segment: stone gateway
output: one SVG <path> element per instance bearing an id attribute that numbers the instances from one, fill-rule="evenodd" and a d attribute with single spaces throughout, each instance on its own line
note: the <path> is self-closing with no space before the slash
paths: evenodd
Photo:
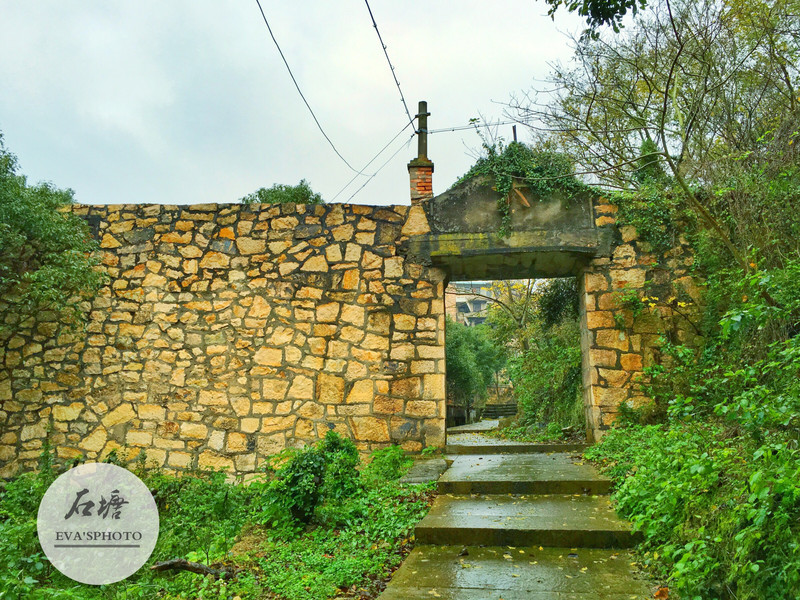
<path id="1" fill-rule="evenodd" d="M 476 181 L 432 199 L 430 184 L 431 162 L 411 161 L 413 205 L 378 207 L 355 205 L 137 205 L 73 206 L 95 227 L 109 284 L 86 308 L 86 331 L 69 332 L 42 318 L 5 340 L 0 352 L 0 477 L 34 468 L 46 437 L 61 459 L 101 460 L 115 449 L 131 460 L 144 451 L 148 462 L 174 471 L 211 467 L 245 475 L 259 469 L 266 457 L 286 447 L 312 443 L 331 429 L 354 440 L 363 452 L 394 443 L 412 452 L 445 443 L 444 288 L 448 280 L 577 275 L 581 285 L 584 391 L 589 439 L 596 438 L 613 422 L 621 402 L 644 403 L 640 385 L 642 369 L 657 359 L 660 325 L 651 321 L 632 322 L 614 292 L 643 288 L 647 282 L 697 291 L 687 274 L 691 260 L 686 247 L 676 248 L 670 269 L 660 266 L 631 228 L 616 228 L 614 206 L 597 197 L 580 198 L 569 204 L 558 198 L 536 199 L 514 209 L 510 236 L 501 238 L 493 225 L 495 198 L 485 182 Z"/>

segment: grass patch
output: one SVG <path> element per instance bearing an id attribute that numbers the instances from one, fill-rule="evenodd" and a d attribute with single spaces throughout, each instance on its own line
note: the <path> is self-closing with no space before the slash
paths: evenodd
<path id="1" fill-rule="evenodd" d="M 112 585 L 95 587 L 76 583 L 55 570 L 41 551 L 36 532 L 36 515 L 41 497 L 58 473 L 45 459 L 41 472 L 24 474 L 6 483 L 0 494 L 0 599 L 96 599 L 233 600 L 262 599 L 312 600 L 332 598 L 374 598 L 413 545 L 413 526 L 425 515 L 433 499 L 432 485 L 400 485 L 398 479 L 411 462 L 397 446 L 374 452 L 368 465 L 361 465 L 353 443 L 330 433 L 325 440 L 308 449 L 287 451 L 277 456 L 263 479 L 246 486 L 227 482 L 224 472 L 197 472 L 177 477 L 155 470 L 133 469 L 154 493 L 161 519 L 160 537 L 150 561 L 131 578 Z M 178 556 L 215 567 L 232 566 L 236 574 L 226 580 L 186 572 L 152 573 L 149 566 Z"/>
<path id="2" fill-rule="evenodd" d="M 800 454 L 783 434 L 768 434 L 763 443 L 737 434 L 722 423 L 698 421 L 646 426 L 634 425 L 610 431 L 601 442 L 585 451 L 586 457 L 599 463 L 604 471 L 614 479 L 617 510 L 645 535 L 641 549 L 644 562 L 682 598 L 690 600 L 735 599 L 741 600 L 792 599 L 800 597 Z"/>

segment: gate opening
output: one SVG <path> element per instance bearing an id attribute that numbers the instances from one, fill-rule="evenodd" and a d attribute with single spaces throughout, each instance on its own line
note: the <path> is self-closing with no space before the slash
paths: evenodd
<path id="1" fill-rule="evenodd" d="M 586 421 L 583 394 L 581 356 L 581 333 L 578 284 L 575 277 L 564 278 L 463 281 L 449 283 L 445 293 L 446 331 L 446 364 L 447 428 L 489 420 L 497 420 L 501 430 L 498 435 L 518 440 L 550 442 L 559 441 L 585 441 Z"/>

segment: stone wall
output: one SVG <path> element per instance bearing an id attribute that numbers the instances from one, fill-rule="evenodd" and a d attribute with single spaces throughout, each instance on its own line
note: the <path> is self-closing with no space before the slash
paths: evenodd
<path id="1" fill-rule="evenodd" d="M 595 223 L 598 228 L 611 228 L 616 233 L 610 256 L 593 257 L 579 277 L 581 296 L 581 323 L 584 400 L 589 441 L 599 439 L 619 415 L 619 407 L 623 402 L 632 408 L 639 408 L 651 401 L 642 388 L 647 382 L 643 369 L 662 362 L 661 348 L 665 339 L 675 343 L 693 344 L 700 341 L 698 327 L 702 303 L 702 289 L 692 274 L 693 253 L 687 239 L 680 237 L 675 247 L 664 255 L 657 256 L 632 226 L 617 226 L 618 207 L 600 198 L 594 203 Z M 639 299 L 626 301 L 626 297 Z"/>
<path id="2" fill-rule="evenodd" d="M 61 459 L 101 459 L 116 449 L 132 459 L 144 448 L 149 463 L 177 471 L 200 467 L 225 467 L 240 474 L 254 471 L 267 456 L 283 448 L 311 443 L 331 429 L 353 439 L 364 452 L 394 442 L 411 451 L 444 444 L 445 394 L 443 272 L 405 260 L 397 248 L 408 236 L 428 232 L 424 214 L 418 206 L 371 207 L 346 205 L 201 205 L 195 206 L 113 205 L 73 208 L 95 225 L 110 283 L 86 309 L 87 331 L 70 333 L 45 320 L 31 323 L 0 345 L 0 477 L 34 467 L 47 435 Z"/>
<path id="3" fill-rule="evenodd" d="M 685 239 L 664 256 L 656 256 L 633 228 L 617 225 L 617 208 L 601 198 L 579 198 L 573 206 L 558 198 L 543 199 L 513 213 L 521 225 L 506 238 L 472 228 L 485 226 L 482 216 L 496 209 L 480 190 L 462 194 L 455 225 L 443 222 L 441 206 L 453 201 L 453 192 L 430 199 L 430 163 L 411 162 L 412 206 L 374 207 L 350 205 L 204 205 L 198 206 L 122 205 L 73 207 L 94 226 L 109 283 L 93 301 L 85 305 L 86 331 L 69 332 L 43 316 L 0 342 L 0 477 L 35 467 L 45 439 L 49 439 L 60 459 L 101 459 L 115 450 L 133 460 L 144 448 L 149 462 L 175 471 L 218 466 L 243 475 L 254 471 L 276 450 L 311 443 L 332 429 L 354 440 L 363 452 L 395 442 L 412 452 L 445 443 L 444 286 L 447 278 L 577 276 L 580 280 L 584 396 L 589 440 L 598 439 L 618 416 L 622 402 L 637 408 L 646 402 L 643 369 L 660 361 L 663 336 L 681 342 L 692 341 L 701 301 L 700 289 L 691 275 L 692 254 Z"/>

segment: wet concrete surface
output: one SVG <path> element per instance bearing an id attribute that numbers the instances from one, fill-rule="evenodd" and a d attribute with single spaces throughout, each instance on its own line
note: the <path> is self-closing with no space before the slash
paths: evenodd
<path id="1" fill-rule="evenodd" d="M 495 419 L 491 420 L 483 420 L 475 423 L 454 427 L 447 428 L 448 439 L 450 434 L 477 433 L 495 430 L 499 427 L 499 419 Z"/>
<path id="2" fill-rule="evenodd" d="M 427 516 L 417 525 L 415 533 L 418 542 L 423 544 L 504 545 L 534 545 L 594 548 L 630 548 L 635 540 L 629 524 L 618 518 L 607 496 L 561 495 L 477 495 L 463 496 L 446 494 L 438 497 Z"/>
<path id="3" fill-rule="evenodd" d="M 417 545 L 393 578 L 380 600 L 417 600 L 435 598 L 453 600 L 641 600 L 652 597 L 654 586 L 636 577 L 627 551 L 606 548 L 631 546 L 636 540 L 627 524 L 617 517 L 607 495 L 611 483 L 569 447 L 555 445 L 560 452 L 542 452 L 547 447 L 493 439 L 483 433 L 449 433 L 445 459 L 451 465 L 437 481 L 440 494 L 427 516 L 416 526 Z"/>
<path id="4" fill-rule="evenodd" d="M 418 546 L 395 574 L 389 587 L 381 596 L 381 600 L 413 600 L 436 598 L 455 600 L 639 600 L 652 597 L 651 587 L 648 582 L 637 579 L 632 566 L 632 557 L 624 551 L 571 548 L 548 548 L 511 546 L 489 547 L 465 547 L 458 546 Z"/>
<path id="5" fill-rule="evenodd" d="M 448 432 L 445 451 L 450 454 L 487 454 L 510 453 L 547 452 L 583 452 L 588 445 L 583 443 L 544 443 L 522 442 L 493 437 L 488 435 L 484 432 L 452 433 L 452 427 Z"/>
<path id="6" fill-rule="evenodd" d="M 433 459 L 416 459 L 410 471 L 400 479 L 400 483 L 408 483 L 415 484 L 436 481 L 449 466 L 448 461 L 443 458 Z"/>
<path id="7" fill-rule="evenodd" d="M 456 457 L 452 465 L 439 480 L 438 489 L 440 493 L 466 494 L 473 493 L 493 494 L 524 493 L 555 494 L 608 494 L 611 480 L 598 474 L 594 468 L 569 453 L 533 453 L 528 454 L 465 455 Z"/>

